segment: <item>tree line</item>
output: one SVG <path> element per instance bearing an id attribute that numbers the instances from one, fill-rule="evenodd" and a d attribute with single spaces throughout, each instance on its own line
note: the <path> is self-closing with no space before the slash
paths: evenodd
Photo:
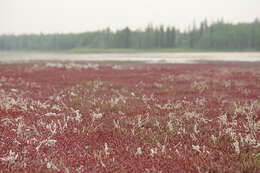
<path id="1" fill-rule="evenodd" d="M 176 27 L 156 26 L 149 25 L 143 30 L 132 30 L 128 27 L 117 31 L 113 31 L 109 28 L 100 31 L 79 33 L 63 34 L 42 34 L 8 35 L 0 35 L 0 50 L 26 50 L 57 51 L 68 50 L 76 48 L 115 48 L 148 49 L 173 48 L 212 50 L 260 50 L 260 23 L 257 18 L 254 22 L 248 23 L 240 23 L 236 24 L 224 22 L 222 19 L 209 25 L 206 19 L 198 26 L 194 25 L 185 31 L 181 31 L 175 28 Z"/>

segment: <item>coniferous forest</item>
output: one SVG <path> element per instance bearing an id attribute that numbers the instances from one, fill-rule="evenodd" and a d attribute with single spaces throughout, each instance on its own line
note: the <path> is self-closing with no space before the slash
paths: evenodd
<path id="1" fill-rule="evenodd" d="M 178 28 L 166 26 L 157 26 L 149 25 L 143 30 L 132 30 L 128 27 L 121 30 L 113 31 L 109 28 L 100 31 L 79 33 L 63 34 L 35 34 L 13 35 L 0 35 L 0 50 L 14 50 L 59 51 L 63 51 L 77 49 L 117 49 L 121 48 L 126 49 L 174 49 L 209 50 L 223 51 L 227 50 L 245 51 L 243 50 L 256 51 L 260 51 L 260 22 L 257 18 L 253 23 L 241 23 L 235 24 L 224 22 L 222 19 L 209 25 L 206 19 L 197 26 L 195 24 L 185 31 L 180 31 Z"/>

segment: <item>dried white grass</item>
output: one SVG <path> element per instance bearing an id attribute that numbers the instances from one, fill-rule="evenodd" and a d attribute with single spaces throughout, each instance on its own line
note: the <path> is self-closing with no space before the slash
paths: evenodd
<path id="1" fill-rule="evenodd" d="M 192 149 L 200 153 L 201 153 L 200 146 L 198 145 L 192 145 Z"/>
<path id="2" fill-rule="evenodd" d="M 1 157 L 0 160 L 2 161 L 11 163 L 11 164 L 16 162 L 17 159 L 19 155 L 17 155 L 19 154 L 15 152 L 11 150 L 10 149 L 9 153 L 10 154 L 5 157 Z"/>
<path id="3" fill-rule="evenodd" d="M 138 147 L 136 152 L 135 155 L 141 155 L 142 153 L 142 148 L 140 147 Z"/>

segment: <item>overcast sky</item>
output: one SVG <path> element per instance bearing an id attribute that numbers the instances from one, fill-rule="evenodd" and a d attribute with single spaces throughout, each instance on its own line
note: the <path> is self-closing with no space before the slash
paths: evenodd
<path id="1" fill-rule="evenodd" d="M 161 24 L 168 25 L 173 25 L 182 29 L 186 28 L 193 23 L 193 21 L 199 22 L 206 18 L 210 21 L 222 18 L 230 22 L 252 22 L 256 17 L 260 18 L 260 0 L 0 0 L 0 34 L 8 34 L 12 33 L 16 34 L 29 33 L 49 33 L 76 32 L 91 31 L 110 27 L 114 30 L 128 26 L 134 29 L 141 29 L 150 23 L 157 25 Z"/>

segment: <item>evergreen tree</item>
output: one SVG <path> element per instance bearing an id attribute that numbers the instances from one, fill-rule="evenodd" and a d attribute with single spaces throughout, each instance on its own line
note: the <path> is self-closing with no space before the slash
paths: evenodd
<path id="1" fill-rule="evenodd" d="M 142 49 L 146 48 L 150 49 L 157 48 L 174 48 L 211 49 L 226 50 L 224 49 L 235 50 L 246 50 L 244 49 L 260 50 L 260 23 L 257 18 L 254 22 L 250 23 L 238 23 L 240 24 L 225 23 L 223 19 L 210 25 L 209 26 L 207 20 L 201 22 L 198 29 L 194 24 L 192 28 L 185 32 L 181 32 L 172 27 L 166 27 L 162 25 L 158 27 L 151 26 L 151 24 L 147 26 L 145 30 L 139 30 L 133 31 L 128 27 L 114 32 L 107 28 L 103 30 L 94 32 L 86 32 L 78 34 L 42 34 L 20 35 L 0 35 L 0 50 L 47 50 L 55 51 L 62 50 L 67 50 L 75 48 L 131 48 Z"/>

